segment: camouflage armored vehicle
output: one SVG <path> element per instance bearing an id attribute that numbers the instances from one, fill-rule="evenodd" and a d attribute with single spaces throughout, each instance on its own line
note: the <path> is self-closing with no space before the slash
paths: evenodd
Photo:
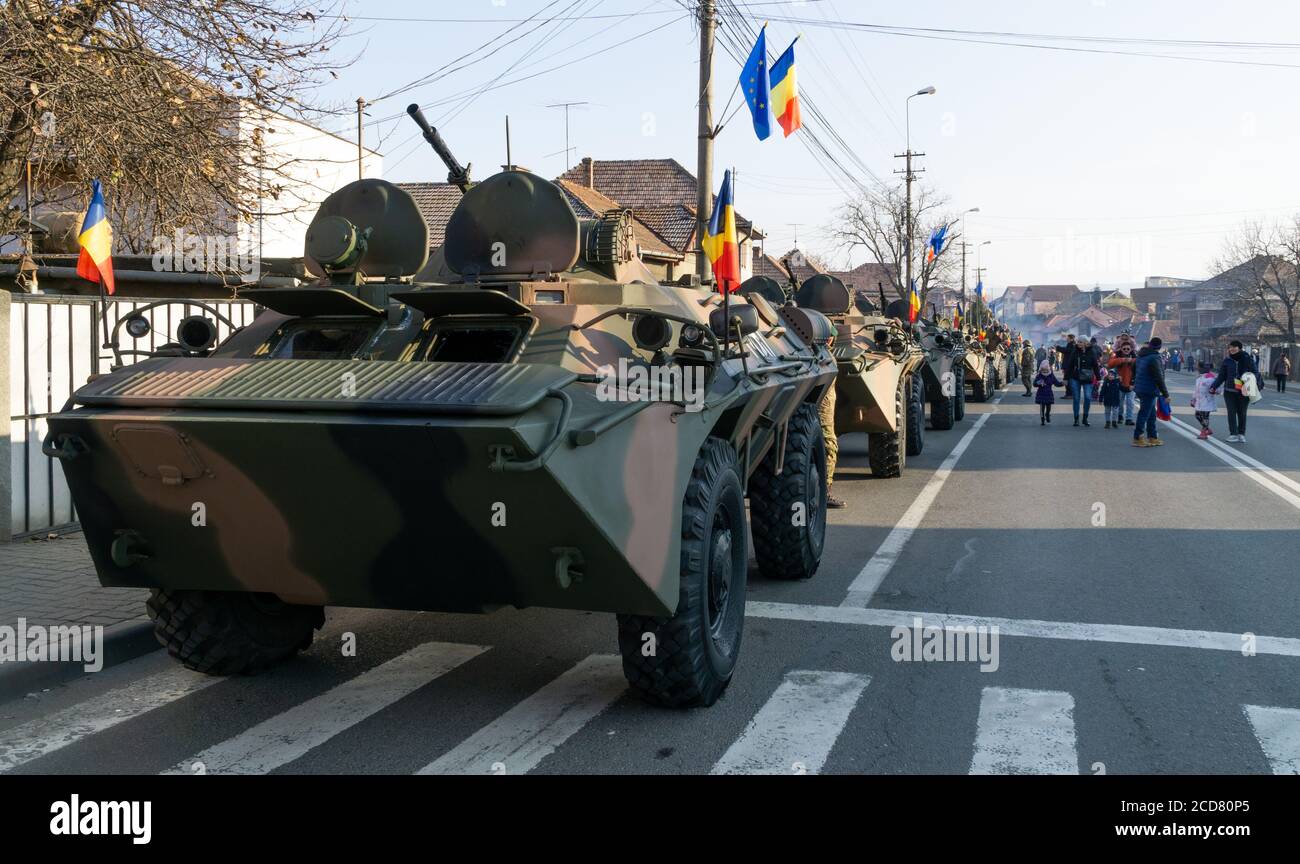
<path id="1" fill-rule="evenodd" d="M 967 348 L 963 361 L 965 372 L 965 384 L 971 388 L 969 399 L 975 402 L 987 402 L 998 387 L 998 375 L 996 370 L 997 358 L 989 349 L 985 341 L 978 338 L 978 333 L 968 327 L 965 340 Z"/>
<path id="2" fill-rule="evenodd" d="M 833 348 L 839 371 L 836 381 L 835 429 L 837 434 L 868 433 L 868 459 L 873 475 L 886 478 L 901 476 L 908 455 L 918 455 L 923 448 L 925 387 L 920 372 L 925 356 L 909 331 L 897 318 L 879 314 L 860 314 L 847 287 L 837 277 L 818 273 L 802 283 L 794 299 L 799 309 L 820 311 L 834 322 L 838 334 Z"/>
<path id="3" fill-rule="evenodd" d="M 942 325 L 936 315 L 934 319 L 922 319 L 917 322 L 920 344 L 926 355 L 926 363 L 921 367 L 925 386 L 925 396 L 930 405 L 930 420 L 934 430 L 950 430 L 964 415 L 965 389 L 965 376 L 964 359 L 967 349 L 963 333 Z"/>
<path id="4" fill-rule="evenodd" d="M 44 449 L 62 462 L 102 585 L 152 588 L 147 607 L 162 645 L 185 666 L 214 675 L 253 672 L 307 647 L 327 605 L 458 612 L 537 606 L 616 613 L 624 669 L 633 689 L 652 702 L 674 706 L 712 704 L 731 679 L 742 641 L 750 531 L 760 572 L 775 579 L 806 579 L 818 570 L 825 530 L 825 453 L 816 406 L 836 375 L 830 322 L 816 312 L 721 296 L 707 289 L 658 285 L 636 256 L 629 213 L 617 211 L 581 221 L 557 186 L 524 170 L 500 173 L 468 189 L 448 222 L 444 250 L 427 263 L 427 229 L 408 193 L 379 179 L 353 182 L 325 200 L 306 236 L 306 261 L 320 279 L 310 286 L 247 291 L 266 311 L 218 346 L 183 332 L 170 353 L 118 369 L 85 385 L 51 421 Z M 131 336 L 148 332 L 147 324 L 127 322 Z M 415 282 L 421 270 L 438 281 Z"/>

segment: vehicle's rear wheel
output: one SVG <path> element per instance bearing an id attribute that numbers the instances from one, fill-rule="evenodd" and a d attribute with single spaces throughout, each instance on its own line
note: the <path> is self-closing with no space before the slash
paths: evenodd
<path id="1" fill-rule="evenodd" d="M 819 565 L 825 537 L 827 479 L 825 475 L 826 451 L 816 406 L 805 402 L 789 420 L 781 474 L 776 473 L 777 454 L 775 446 L 750 478 L 750 515 L 755 554 L 759 569 L 765 577 L 788 580 L 807 579 L 815 574 Z"/>
<path id="2" fill-rule="evenodd" d="M 900 476 L 906 464 L 906 448 L 908 421 L 907 378 L 899 381 L 895 397 L 896 431 L 892 433 L 870 433 L 868 437 L 868 458 L 873 475 L 882 478 L 891 478 Z"/>
<path id="3" fill-rule="evenodd" d="M 992 390 L 990 383 L 990 371 L 991 361 L 986 360 L 984 366 L 981 377 L 977 381 L 972 384 L 971 401 L 979 403 L 986 402 L 990 397 Z"/>
<path id="4" fill-rule="evenodd" d="M 748 552 L 743 488 L 734 451 L 724 440 L 707 439 L 694 465 L 683 503 L 679 599 L 675 615 L 668 618 L 628 615 L 618 615 L 618 637 L 624 671 L 632 689 L 649 702 L 672 707 L 708 706 L 714 703 L 731 680 L 742 641 L 747 580 Z"/>
<path id="5" fill-rule="evenodd" d="M 908 378 L 908 417 L 906 447 L 906 452 L 909 457 L 920 455 L 924 448 L 925 418 L 924 384 L 918 372 Z"/>
<path id="6" fill-rule="evenodd" d="M 147 613 L 154 623 L 155 636 L 171 656 L 195 671 L 216 675 L 253 674 L 288 658 L 310 646 L 314 631 L 324 624 L 324 607 L 287 604 L 273 595 L 235 592 L 154 589 L 147 603 Z"/>

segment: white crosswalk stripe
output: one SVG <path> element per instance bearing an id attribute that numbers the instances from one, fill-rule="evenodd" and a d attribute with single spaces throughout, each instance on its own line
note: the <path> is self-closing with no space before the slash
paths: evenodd
<path id="1" fill-rule="evenodd" d="M 529 772 L 587 723 L 606 709 L 626 691 L 621 659 L 613 655 L 591 655 L 489 724 L 480 729 L 459 745 L 418 772 L 422 774 L 521 774 Z"/>
<path id="2" fill-rule="evenodd" d="M 222 679 L 176 667 L 137 680 L 123 687 L 111 690 L 53 714 L 0 733 L 0 774 L 124 722 L 128 721 L 217 683 Z"/>
<path id="3" fill-rule="evenodd" d="M 870 676 L 838 672 L 810 671 L 791 671 L 710 772 L 714 774 L 815 774 L 821 771 L 850 714 L 870 681 Z"/>
<path id="4" fill-rule="evenodd" d="M 363 720 L 373 715 L 446 673 L 488 650 L 482 646 L 452 643 L 430 642 L 421 645 L 255 726 L 180 763 L 170 773 L 241 774 L 264 774 L 297 759 Z"/>
<path id="5" fill-rule="evenodd" d="M 1273 773 L 1280 775 L 1300 775 L 1300 709 L 1245 705 L 1243 709 L 1268 760 Z"/>
<path id="6" fill-rule="evenodd" d="M 1074 701 L 1070 694 L 1063 692 L 1008 688 L 986 687 L 983 691 L 979 712 L 974 755 L 970 769 L 970 774 L 1078 774 L 1079 770 L 1073 713 Z"/>

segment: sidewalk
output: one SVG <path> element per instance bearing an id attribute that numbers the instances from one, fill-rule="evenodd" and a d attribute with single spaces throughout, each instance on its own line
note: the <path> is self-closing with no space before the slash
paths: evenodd
<path id="1" fill-rule="evenodd" d="M 32 624 L 81 624 L 109 626 L 138 619 L 145 615 L 145 604 L 149 591 L 137 588 L 104 588 L 100 586 L 82 534 L 78 531 L 47 539 L 22 540 L 0 544 L 0 624 L 14 625 L 20 616 Z"/>

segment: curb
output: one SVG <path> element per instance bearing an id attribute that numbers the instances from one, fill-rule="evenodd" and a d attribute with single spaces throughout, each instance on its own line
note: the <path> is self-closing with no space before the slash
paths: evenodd
<path id="1" fill-rule="evenodd" d="M 35 662 L 23 663 L 15 662 L 0 665 L 0 702 L 23 697 L 28 693 L 49 688 L 88 675 L 82 664 L 75 662 Z M 104 670 L 137 658 L 161 648 L 153 633 L 153 622 L 144 616 L 108 626 L 104 629 L 102 650 Z"/>

